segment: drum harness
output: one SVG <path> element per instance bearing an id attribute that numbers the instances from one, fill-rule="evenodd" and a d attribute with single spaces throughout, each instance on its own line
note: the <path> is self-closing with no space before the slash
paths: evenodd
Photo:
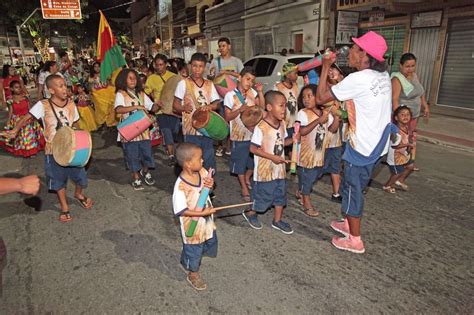
<path id="1" fill-rule="evenodd" d="M 62 123 L 58 116 L 54 107 L 56 107 L 54 106 L 60 107 L 51 100 L 49 99 L 48 98 L 48 102 L 50 106 L 57 121 L 56 130 L 57 132 L 60 128 L 65 127 L 72 128 L 70 127 L 69 126 L 69 122 L 67 118 L 60 112 L 61 117 L 64 117 L 67 121 L 66 127 L 63 123 Z M 65 107 L 69 102 L 69 98 L 68 98 Z"/>

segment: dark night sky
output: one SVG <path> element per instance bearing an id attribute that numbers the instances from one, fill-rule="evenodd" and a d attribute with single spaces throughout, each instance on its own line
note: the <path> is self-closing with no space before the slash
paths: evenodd
<path id="1" fill-rule="evenodd" d="M 130 0 L 89 0 L 89 7 L 90 11 L 96 11 L 97 9 L 101 9 L 101 10 L 119 5 L 125 3 L 132 1 Z M 123 6 L 107 11 L 106 10 L 106 15 L 110 17 L 121 18 L 129 18 L 130 14 L 126 12 L 126 9 L 130 6 Z"/>

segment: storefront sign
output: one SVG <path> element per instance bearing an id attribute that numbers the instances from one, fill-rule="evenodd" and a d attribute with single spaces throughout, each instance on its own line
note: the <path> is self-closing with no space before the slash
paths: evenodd
<path id="1" fill-rule="evenodd" d="M 338 11 L 338 19 L 336 35 L 336 44 L 351 44 L 351 38 L 358 35 L 358 30 L 359 12 L 343 11 Z"/>
<path id="2" fill-rule="evenodd" d="M 40 0 L 43 17 L 45 19 L 81 19 L 82 17 L 81 13 L 80 0 Z"/>
<path id="3" fill-rule="evenodd" d="M 374 10 L 369 12 L 369 22 L 368 26 L 371 27 L 383 25 L 384 21 L 385 12 L 381 10 Z"/>
<path id="4" fill-rule="evenodd" d="M 374 6 L 379 6 L 379 7 L 387 2 L 386 0 L 337 0 L 337 10 L 362 9 L 366 8 L 365 9 L 369 8 L 369 9 Z"/>
<path id="5" fill-rule="evenodd" d="M 424 12 L 413 14 L 411 20 L 411 28 L 437 27 L 441 26 L 443 11 L 441 10 L 438 11 Z"/>

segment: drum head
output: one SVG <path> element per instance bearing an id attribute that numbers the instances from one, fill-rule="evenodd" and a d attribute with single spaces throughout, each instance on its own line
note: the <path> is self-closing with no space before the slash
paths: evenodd
<path id="1" fill-rule="evenodd" d="M 192 118 L 192 126 L 196 129 L 202 128 L 206 126 L 209 122 L 210 118 L 210 112 L 198 109 L 193 113 Z"/>
<path id="2" fill-rule="evenodd" d="M 55 160 L 59 165 L 64 166 L 68 166 L 71 160 L 73 159 L 74 149 L 76 147 L 74 131 L 71 127 L 61 127 L 56 133 L 53 140 L 52 144 L 53 150 L 53 156 Z"/>
<path id="3" fill-rule="evenodd" d="M 263 117 L 263 110 L 258 106 L 251 106 L 242 113 L 240 117 L 243 124 L 248 128 L 255 127 L 260 121 Z"/>

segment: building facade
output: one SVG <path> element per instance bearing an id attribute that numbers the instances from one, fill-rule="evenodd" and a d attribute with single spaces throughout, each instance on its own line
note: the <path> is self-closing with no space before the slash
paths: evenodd
<path id="1" fill-rule="evenodd" d="M 350 12 L 358 12 L 360 16 L 357 33 L 361 35 L 372 29 L 380 33 L 386 38 L 388 46 L 387 58 L 391 72 L 398 71 L 400 56 L 406 52 L 413 52 L 417 58 L 417 73 L 426 91 L 426 98 L 432 106 L 432 111 L 458 116 L 474 118 L 474 89 L 470 88 L 474 79 L 474 65 L 473 61 L 474 41 L 474 5 L 470 0 L 436 1 L 430 1 L 418 0 L 407 2 L 383 0 L 348 1 L 338 0 L 332 3 L 337 11 Z"/>

